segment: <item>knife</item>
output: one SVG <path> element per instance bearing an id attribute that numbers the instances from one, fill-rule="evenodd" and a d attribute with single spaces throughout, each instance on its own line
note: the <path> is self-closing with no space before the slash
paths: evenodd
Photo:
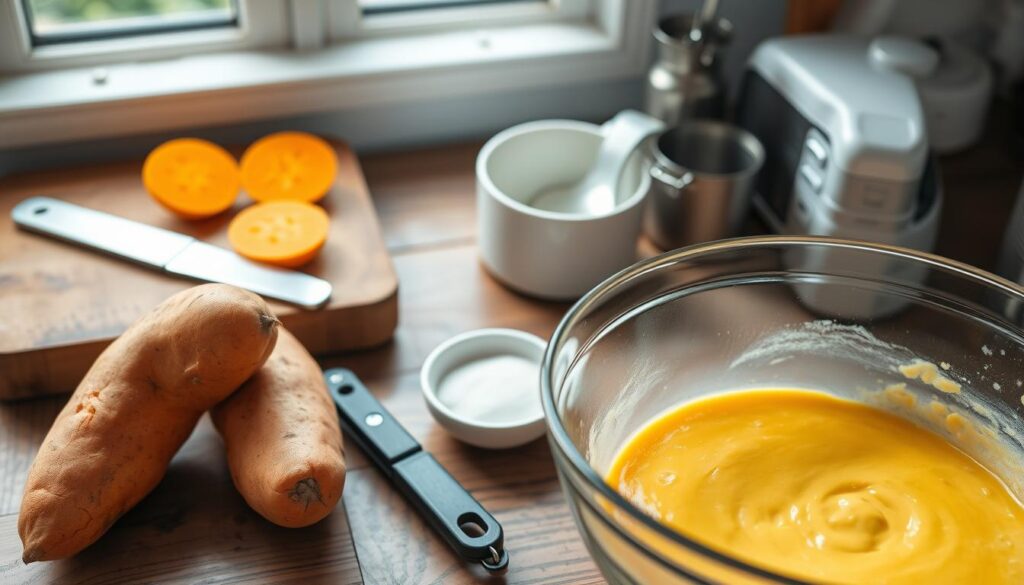
<path id="1" fill-rule="evenodd" d="M 247 260 L 230 251 L 205 243 L 187 235 L 151 226 L 47 197 L 31 197 L 17 204 L 11 212 L 14 223 L 21 228 L 93 249 L 167 273 L 199 280 L 234 285 L 268 297 L 292 303 L 308 309 L 321 308 L 330 298 L 332 287 L 329 282 L 300 272 L 262 265 Z"/>

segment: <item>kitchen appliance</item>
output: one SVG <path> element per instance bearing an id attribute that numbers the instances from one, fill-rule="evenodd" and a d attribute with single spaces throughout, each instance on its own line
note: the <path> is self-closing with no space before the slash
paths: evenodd
<path id="1" fill-rule="evenodd" d="M 977 141 L 983 130 L 993 90 L 993 76 L 986 61 L 966 44 L 948 39 L 936 38 L 920 42 L 935 51 L 937 57 L 935 67 L 925 75 L 915 76 L 915 81 L 925 113 L 929 143 L 935 153 L 950 153 L 969 147 Z"/>
<path id="2" fill-rule="evenodd" d="M 550 339 L 541 370 L 541 388 L 552 454 L 576 524 L 598 566 L 612 584 L 791 583 L 785 576 L 746 564 L 742 559 L 702 545 L 685 534 L 667 529 L 612 489 L 603 481 L 619 449 L 648 421 L 686 401 L 721 392 L 746 388 L 812 388 L 891 410 L 943 436 L 1003 478 L 1018 497 L 1024 496 L 1024 480 L 1018 471 L 1024 460 L 1024 406 L 1019 385 L 1024 344 L 1022 325 L 1006 317 L 1006 308 L 1024 300 L 1024 288 L 968 265 L 903 248 L 826 238 L 773 236 L 720 241 L 675 251 L 639 263 L 603 282 L 571 307 Z M 908 304 L 908 309 L 881 321 L 836 307 L 838 318 L 825 320 L 807 306 L 803 296 L 809 289 L 824 297 L 849 289 Z M 921 360 L 942 366 L 942 375 L 962 385 L 960 394 L 941 393 L 920 379 L 908 379 L 897 368 Z M 791 267 L 793 256 L 835 256 L 838 251 L 851 261 L 812 269 Z M 917 398 L 917 409 L 887 391 L 891 384 Z M 976 439 L 965 428 L 983 429 L 1000 447 Z M 899 269 L 885 277 L 862 267 L 897 265 Z M 962 415 L 962 425 L 952 425 L 934 412 Z"/>
<path id="3" fill-rule="evenodd" d="M 369 458 L 462 559 L 480 563 L 490 574 L 501 574 L 507 571 L 510 557 L 503 545 L 504 535 L 500 524 L 431 454 L 426 451 L 376 398 L 352 371 L 336 368 L 323 373 L 346 436 L 354 440 Z"/>
<path id="4" fill-rule="evenodd" d="M 911 75 L 926 73 L 936 56 L 916 43 L 886 36 L 873 40 L 841 35 L 810 35 L 767 40 L 756 49 L 748 64 L 739 95 L 736 118 L 738 124 L 756 136 L 764 145 L 767 160 L 757 179 L 753 201 L 755 209 L 777 233 L 825 235 L 893 244 L 924 250 L 933 248 L 941 205 L 941 193 L 934 161 L 929 158 L 924 111 Z"/>
<path id="5" fill-rule="evenodd" d="M 697 120 L 687 122 L 664 133 L 654 142 L 651 169 L 651 186 L 645 211 L 644 229 L 649 238 L 662 249 L 669 249 L 700 242 L 715 240 L 737 235 L 749 211 L 751 193 L 757 173 L 764 161 L 765 153 L 760 143 L 752 134 L 727 123 L 709 120 Z"/>
<path id="6" fill-rule="evenodd" d="M 724 112 L 724 86 L 721 74 L 718 53 L 731 39 L 732 25 L 727 19 L 714 17 L 714 1 L 705 4 L 710 14 L 697 13 L 673 15 L 660 20 L 654 33 L 659 56 L 648 74 L 645 92 L 645 112 L 672 126 L 693 118 L 720 118 Z"/>
<path id="7" fill-rule="evenodd" d="M 170 274 L 199 280 L 224 283 L 244 288 L 265 296 L 296 304 L 308 309 L 318 309 L 329 300 L 333 288 L 329 282 L 301 272 L 258 264 L 245 259 L 231 251 L 208 244 L 187 235 L 151 226 L 47 197 L 32 197 L 16 205 L 11 213 L 14 223 L 21 228 L 80 245 Z"/>
<path id="8" fill-rule="evenodd" d="M 987 53 L 1003 67 L 1003 72 L 1012 76 L 1013 48 L 1024 35 L 1014 12 L 1014 0 L 980 2 L 969 0 L 849 0 L 844 2 L 833 23 L 834 32 L 870 37 L 895 35 L 911 42 L 924 43 L 935 52 L 937 59 L 932 70 L 914 75 L 926 115 L 929 139 L 933 151 L 940 153 L 954 152 L 973 145 L 983 129 L 994 85 L 993 74 L 982 55 Z"/>

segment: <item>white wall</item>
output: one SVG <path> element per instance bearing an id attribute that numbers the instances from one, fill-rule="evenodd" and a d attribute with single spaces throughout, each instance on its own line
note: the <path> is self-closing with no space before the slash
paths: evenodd
<path id="1" fill-rule="evenodd" d="M 554 87 L 549 89 L 483 95 L 454 100 L 441 100 L 410 105 L 365 108 L 233 126 L 191 129 L 173 133 L 39 147 L 0 152 L 0 175 L 23 170 L 83 164 L 100 161 L 140 157 L 162 141 L 177 136 L 198 136 L 224 144 L 245 144 L 262 135 L 280 129 L 304 130 L 345 139 L 362 153 L 486 138 L 503 128 L 529 120 L 562 117 L 601 122 L 623 108 L 641 108 L 644 79 L 640 76 L 631 79 L 593 84 Z M 783 31 L 786 0 L 722 0 L 719 13 L 733 21 L 736 36 L 724 55 L 723 70 L 730 91 L 735 88 L 749 53 L 760 41 Z M 693 10 L 700 5 L 700 0 L 662 0 L 661 14 Z"/>

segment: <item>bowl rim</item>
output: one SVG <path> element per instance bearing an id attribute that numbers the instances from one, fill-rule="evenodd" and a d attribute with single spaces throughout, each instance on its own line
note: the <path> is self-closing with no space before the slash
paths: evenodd
<path id="1" fill-rule="evenodd" d="M 543 408 L 537 416 L 512 420 L 505 422 L 492 422 L 474 419 L 460 415 L 444 404 L 437 393 L 437 389 L 430 379 L 444 355 L 463 345 L 472 345 L 482 338 L 496 340 L 508 351 L 508 355 L 519 355 L 511 350 L 516 347 L 537 349 L 540 353 L 536 363 L 541 366 L 547 342 L 538 336 L 523 330 L 507 328 L 483 328 L 463 332 L 444 341 L 432 350 L 421 367 L 419 376 L 421 392 L 430 409 L 431 415 L 444 427 L 449 427 L 449 421 L 439 419 L 436 413 L 440 413 L 444 417 L 476 432 L 492 436 L 497 433 L 528 429 L 544 419 Z M 542 435 L 544 431 L 542 427 L 532 440 Z M 482 354 L 477 357 L 485 357 L 504 354 Z"/>
<path id="2" fill-rule="evenodd" d="M 601 282 L 582 297 L 567 311 L 550 337 L 541 362 L 541 399 L 552 450 L 557 449 L 581 478 L 602 497 L 649 530 L 675 544 L 727 566 L 786 584 L 809 585 L 807 582 L 747 563 L 722 551 L 716 550 L 666 526 L 643 512 L 609 486 L 585 459 L 570 438 L 562 423 L 555 406 L 552 382 L 555 345 L 582 313 L 608 293 L 629 280 L 661 267 L 686 259 L 722 251 L 783 245 L 795 247 L 813 245 L 878 253 L 888 256 L 914 261 L 953 272 L 1024 300 L 1024 286 L 968 264 L 934 254 L 891 245 L 831 237 L 788 236 L 757 236 L 734 238 L 701 243 L 670 251 L 638 262 Z M 660 553 L 644 547 L 643 552 L 673 570 L 680 570 L 679 566 Z M 636 543 L 635 539 L 614 523 L 604 522 L 629 543 Z"/>

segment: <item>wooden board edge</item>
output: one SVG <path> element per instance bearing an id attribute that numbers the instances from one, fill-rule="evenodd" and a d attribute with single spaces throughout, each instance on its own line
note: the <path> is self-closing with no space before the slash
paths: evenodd
<path id="1" fill-rule="evenodd" d="M 116 337 L 111 337 L 82 344 L 11 353 L 0 353 L 0 403 L 71 393 L 77 386 L 81 377 L 102 352 Z M 397 279 L 390 293 L 374 303 L 334 311 L 330 319 L 315 319 L 307 317 L 308 321 L 304 323 L 303 318 L 316 312 L 297 312 L 283 318 L 284 325 L 297 336 L 314 356 L 335 355 L 342 352 L 369 349 L 383 345 L 392 339 L 398 323 L 398 285 Z M 340 328 L 354 328 L 361 334 L 345 338 L 350 342 L 328 344 L 327 339 L 337 335 Z M 35 372 L 47 372 L 44 380 L 32 379 Z"/>
<path id="2" fill-rule="evenodd" d="M 349 351 L 369 349 L 381 346 L 392 339 L 397 328 L 399 316 L 398 286 L 397 281 L 389 294 L 375 302 L 359 306 L 336 309 L 325 319 L 315 319 L 308 313 L 297 312 L 281 317 L 283 325 L 299 339 L 310 353 L 317 357 L 337 354 Z M 353 331 L 356 335 L 344 336 L 343 327 Z M 343 336 L 343 342 L 327 340 L 338 336 Z"/>

